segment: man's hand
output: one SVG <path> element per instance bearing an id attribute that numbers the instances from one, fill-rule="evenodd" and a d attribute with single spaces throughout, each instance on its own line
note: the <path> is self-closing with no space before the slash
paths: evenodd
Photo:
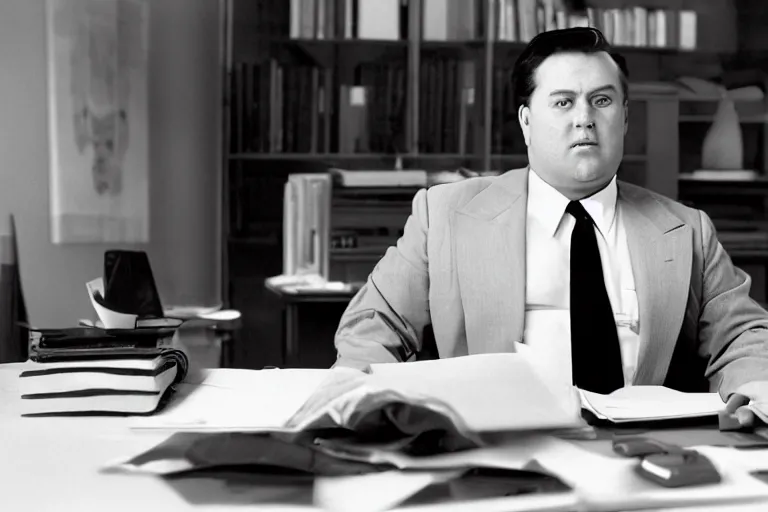
<path id="1" fill-rule="evenodd" d="M 741 425 L 748 428 L 755 426 L 759 422 L 767 423 L 766 418 L 768 415 L 768 381 L 753 381 L 740 386 L 729 398 L 725 408 L 727 412 L 735 415 Z M 747 405 L 751 402 L 763 413 L 759 416 L 751 409 Z"/>

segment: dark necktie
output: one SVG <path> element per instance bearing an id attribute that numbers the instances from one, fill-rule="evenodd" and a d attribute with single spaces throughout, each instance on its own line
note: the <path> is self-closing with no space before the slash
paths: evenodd
<path id="1" fill-rule="evenodd" d="M 576 220 L 571 239 L 570 258 L 570 314 L 573 384 L 584 390 L 607 394 L 623 386 L 624 382 L 620 348 L 617 331 L 610 301 L 606 290 L 599 251 L 592 218 L 578 201 L 571 201 L 566 209 Z"/>

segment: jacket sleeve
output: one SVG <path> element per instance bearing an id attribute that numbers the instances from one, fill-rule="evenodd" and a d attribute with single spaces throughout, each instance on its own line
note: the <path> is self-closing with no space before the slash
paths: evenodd
<path id="1" fill-rule="evenodd" d="M 412 211 L 406 222 L 403 234 L 394 246 L 389 248 L 368 277 L 364 285 L 353 298 L 342 316 L 335 337 L 337 360 L 334 366 L 344 366 L 365 370 L 369 364 L 405 361 L 421 350 L 423 329 L 430 323 L 427 242 L 429 219 L 427 189 L 420 189 L 412 201 Z"/>
<path id="2" fill-rule="evenodd" d="M 768 380 L 768 313 L 749 296 L 751 281 L 750 276 L 735 266 L 717 239 L 712 221 L 705 213 L 700 212 L 702 231 L 703 269 L 702 306 L 699 319 L 699 336 L 702 352 L 709 355 L 706 377 L 715 385 L 724 401 L 742 384 L 756 380 Z"/>

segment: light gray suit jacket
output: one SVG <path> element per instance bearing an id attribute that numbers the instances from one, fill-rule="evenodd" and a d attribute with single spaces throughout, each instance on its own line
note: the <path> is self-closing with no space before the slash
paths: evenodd
<path id="1" fill-rule="evenodd" d="M 364 369 L 369 363 L 407 361 L 423 350 L 425 328 L 431 325 L 440 359 L 470 354 L 514 351 L 514 343 L 523 341 L 525 309 L 525 233 L 528 171 L 523 167 L 496 177 L 475 178 L 421 190 L 413 198 L 413 210 L 396 245 L 389 248 L 345 311 L 335 337 L 338 358 L 335 365 Z M 749 297 L 750 277 L 733 264 L 716 237 L 713 225 L 707 214 L 628 183 L 618 181 L 618 198 L 624 219 L 639 305 L 640 351 L 634 385 L 664 385 L 685 391 L 719 391 L 725 400 L 740 384 L 757 379 L 768 379 L 768 313 Z"/>

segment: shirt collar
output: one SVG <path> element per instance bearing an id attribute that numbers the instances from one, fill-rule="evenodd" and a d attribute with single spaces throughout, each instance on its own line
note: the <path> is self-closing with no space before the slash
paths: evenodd
<path id="1" fill-rule="evenodd" d="M 534 215 L 544 227 L 550 236 L 554 236 L 570 200 L 538 176 L 533 169 L 529 169 L 528 194 L 528 213 Z M 614 176 L 607 186 L 591 196 L 579 201 L 594 220 L 599 231 L 606 236 L 612 227 L 616 209 L 617 191 L 616 175 Z"/>

